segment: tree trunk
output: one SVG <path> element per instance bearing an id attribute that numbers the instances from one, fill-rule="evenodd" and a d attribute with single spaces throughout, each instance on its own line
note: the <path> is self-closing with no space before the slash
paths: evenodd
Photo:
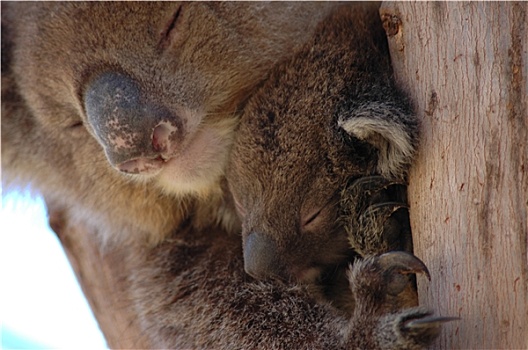
<path id="1" fill-rule="evenodd" d="M 458 316 L 462 319 L 446 326 L 437 347 L 446 349 L 491 348 L 528 349 L 528 228 L 527 223 L 528 187 L 528 3 L 449 2 L 419 3 L 383 3 L 381 14 L 388 34 L 393 64 L 397 81 L 413 100 L 416 112 L 422 122 L 422 139 L 419 156 L 410 176 L 409 195 L 415 254 L 425 261 L 432 273 L 432 283 L 419 283 L 420 302 L 445 316 Z"/>
<path id="2" fill-rule="evenodd" d="M 115 349 L 143 349 L 152 348 L 152 344 L 148 343 L 148 337 L 144 335 L 132 305 L 128 279 L 131 267 L 126 263 L 127 259 L 124 251 L 118 248 L 102 250 L 96 235 L 81 224 L 72 221 L 67 216 L 66 212 L 47 202 L 50 226 L 59 238 L 82 289 L 109 347 Z"/>

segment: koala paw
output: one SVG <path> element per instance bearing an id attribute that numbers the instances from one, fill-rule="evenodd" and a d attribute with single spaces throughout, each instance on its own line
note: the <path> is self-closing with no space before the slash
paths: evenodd
<path id="1" fill-rule="evenodd" d="M 412 241 L 406 201 L 406 185 L 402 182 L 389 180 L 381 176 L 367 176 L 355 180 L 345 188 L 341 197 L 342 219 L 352 247 L 361 256 L 377 255 L 392 250 L 410 250 Z"/>
<path id="2" fill-rule="evenodd" d="M 349 273 L 349 279 L 352 292 L 356 301 L 356 304 L 350 325 L 350 337 L 356 339 L 364 339 L 364 344 L 360 344 L 362 348 L 379 349 L 422 349 L 428 346 L 438 337 L 443 323 L 459 319 L 451 317 L 434 317 L 430 311 L 420 307 L 393 310 L 390 300 L 391 296 L 400 294 L 409 282 L 405 275 L 411 274 L 422 273 L 429 277 L 429 273 L 424 263 L 413 255 L 402 251 L 394 251 L 379 256 L 369 257 L 353 264 Z"/>
<path id="3" fill-rule="evenodd" d="M 377 256 L 372 256 L 361 260 L 357 260 L 351 267 L 349 274 L 350 285 L 356 301 L 358 301 L 359 307 L 366 306 L 371 309 L 379 309 L 385 307 L 388 296 L 397 295 L 404 290 L 409 282 L 407 275 L 412 274 L 424 273 L 429 278 L 429 273 L 426 266 L 420 259 L 409 253 L 401 251 L 394 251 Z"/>

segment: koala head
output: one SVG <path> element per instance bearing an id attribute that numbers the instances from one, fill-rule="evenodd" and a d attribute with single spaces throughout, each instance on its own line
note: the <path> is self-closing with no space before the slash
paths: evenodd
<path id="1" fill-rule="evenodd" d="M 49 202 L 60 203 L 82 220 L 93 223 L 105 238 L 130 236 L 129 232 L 156 242 L 170 234 L 191 212 L 194 225 L 220 224 L 233 231 L 237 226 L 230 203 L 225 201 L 223 176 L 233 138 L 233 131 L 243 105 L 274 64 L 307 39 L 318 22 L 334 5 L 330 3 L 139 2 L 2 2 L 2 183 L 4 187 L 19 188 L 29 185 Z"/>
<path id="2" fill-rule="evenodd" d="M 417 126 L 406 101 L 393 85 L 385 36 L 376 13 L 367 20 L 355 17 L 354 12 L 344 11 L 324 21 L 313 39 L 290 59 L 277 66 L 268 80 L 248 103 L 241 120 L 232 152 L 227 178 L 242 221 L 245 270 L 254 277 L 277 277 L 288 280 L 313 282 L 327 269 L 340 263 L 350 255 L 350 245 L 340 220 L 343 190 L 350 181 L 360 177 L 377 174 L 394 179 L 403 179 L 414 152 Z"/>
<path id="3" fill-rule="evenodd" d="M 170 194 L 206 193 L 223 175 L 238 110 L 272 65 L 305 38 L 321 17 L 332 6 L 311 4 L 296 6 L 277 4 L 280 8 L 250 4 L 167 2 L 58 2 L 3 4 L 2 25 L 10 34 L 2 36 L 12 43 L 9 59 L 20 92 L 44 130 L 74 152 L 83 145 L 95 141 L 100 145 L 110 166 L 133 181 L 152 183 Z"/>

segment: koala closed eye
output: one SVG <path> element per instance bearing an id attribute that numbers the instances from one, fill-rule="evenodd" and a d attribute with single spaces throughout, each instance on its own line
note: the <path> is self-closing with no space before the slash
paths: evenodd
<path id="1" fill-rule="evenodd" d="M 304 208 L 301 209 L 301 231 L 317 232 L 323 230 L 327 229 L 328 223 L 334 221 L 335 221 L 337 209 L 336 204 L 337 201 L 336 196 L 332 196 L 330 200 L 326 201 L 322 201 L 323 205 L 317 205 L 317 203 L 308 205 Z M 318 202 L 319 204 L 322 202 Z"/>
<path id="2" fill-rule="evenodd" d="M 170 43 L 178 40 L 181 35 L 182 17 L 182 7 L 181 3 L 174 12 L 174 13 L 167 25 L 164 29 L 160 34 L 161 38 L 160 46 L 163 48 L 167 47 Z"/>
<path id="3" fill-rule="evenodd" d="M 323 208 L 317 208 L 314 210 L 303 219 L 302 224 L 302 228 L 305 229 L 310 228 L 308 227 L 312 226 L 317 223 L 316 220 L 317 219 L 318 219 Z"/>

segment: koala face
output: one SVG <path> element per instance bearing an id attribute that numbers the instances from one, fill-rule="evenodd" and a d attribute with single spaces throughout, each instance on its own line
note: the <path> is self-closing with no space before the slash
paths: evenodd
<path id="1" fill-rule="evenodd" d="M 232 142 L 234 126 L 247 99 L 268 73 L 271 67 L 308 39 L 318 23 L 336 4 L 314 2 L 304 3 L 164 2 L 2 2 L 2 184 L 7 187 L 30 186 L 45 197 L 48 202 L 74 209 L 76 216 L 96 226 L 105 240 L 126 239 L 132 234 L 156 243 L 175 230 L 191 211 L 196 227 L 218 224 L 233 232 L 238 226 L 231 206 L 224 196 L 224 169 Z"/>
<path id="2" fill-rule="evenodd" d="M 223 173 L 233 135 L 235 118 L 241 105 L 273 64 L 307 36 L 318 20 L 331 6 L 279 4 L 264 6 L 252 4 L 165 2 L 130 3 L 126 2 L 106 3 L 81 2 L 77 3 L 28 3 L 11 5 L 5 19 L 15 24 L 10 28 L 16 43 L 11 60 L 21 93 L 46 132 L 53 134 L 72 150 L 95 140 L 102 148 L 110 166 L 134 181 L 153 183 L 169 194 L 205 193 L 217 183 Z"/>
<path id="3" fill-rule="evenodd" d="M 290 59 L 277 66 L 269 79 L 249 102 L 240 123 L 227 178 L 243 223 L 245 271 L 257 278 L 274 276 L 289 280 L 314 281 L 325 271 L 343 262 L 350 253 L 350 245 L 340 219 L 343 204 L 355 199 L 342 197 L 347 184 L 357 178 L 378 174 L 390 179 L 403 179 L 413 153 L 416 140 L 416 120 L 411 116 L 409 106 L 392 82 L 386 39 L 376 11 L 366 15 L 348 6 L 325 19 L 317 29 L 314 37 Z"/>
<path id="4" fill-rule="evenodd" d="M 327 268 L 345 260 L 351 253 L 346 233 L 340 221 L 341 194 L 348 180 L 375 173 L 377 156 L 374 148 L 368 144 L 347 134 L 338 124 L 338 120 L 325 112 L 325 107 L 313 109 L 314 105 L 306 106 L 311 114 L 305 114 L 296 108 L 305 108 L 300 101 L 297 107 L 259 101 L 256 105 L 251 104 L 243 117 L 232 153 L 232 159 L 227 176 L 243 226 L 245 270 L 255 277 L 279 277 L 289 280 L 312 282 Z M 287 104 L 303 100 L 293 92 Z M 275 91 L 265 91 L 266 99 L 276 99 Z"/>

